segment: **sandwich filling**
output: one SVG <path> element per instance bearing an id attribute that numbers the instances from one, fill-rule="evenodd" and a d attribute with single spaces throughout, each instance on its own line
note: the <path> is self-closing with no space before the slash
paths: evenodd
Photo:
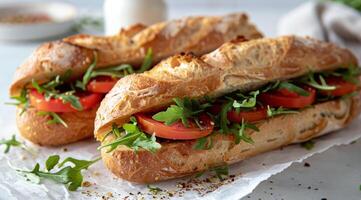
<path id="1" fill-rule="evenodd" d="M 222 134 L 231 135 L 234 139 L 235 145 L 242 142 L 251 143 L 255 143 L 247 133 L 249 131 L 259 131 L 257 127 L 257 123 L 279 115 L 295 114 L 318 103 L 344 98 L 348 98 L 358 94 L 360 89 L 359 77 L 361 73 L 360 68 L 352 66 L 346 68 L 341 68 L 334 71 L 326 71 L 317 73 L 311 72 L 304 76 L 289 80 L 272 82 L 256 90 L 245 92 L 236 91 L 217 98 L 204 97 L 195 99 L 187 98 L 175 98 L 174 103 L 160 111 L 145 113 L 136 113 L 131 117 L 129 122 L 119 126 L 114 124 L 112 130 L 104 136 L 103 141 L 112 134 L 114 138 L 108 142 L 104 142 L 100 148 L 108 147 L 108 151 L 112 151 L 120 145 L 124 145 L 135 150 L 144 149 L 155 153 L 161 146 L 162 141 L 196 140 L 194 147 L 196 149 L 209 149 L 213 145 L 209 136 L 213 134 Z"/>
<path id="2" fill-rule="evenodd" d="M 139 69 L 135 70 L 130 64 L 122 64 L 118 66 L 114 66 L 105 68 L 95 69 L 97 62 L 97 54 L 94 54 L 94 60 L 80 79 L 76 80 L 71 80 L 71 70 L 68 70 L 64 75 L 58 75 L 48 82 L 40 84 L 34 80 L 22 89 L 20 96 L 10 97 L 17 101 L 13 104 L 17 106 L 21 106 L 22 110 L 21 114 L 26 111 L 29 107 L 36 109 L 39 115 L 49 116 L 48 124 L 61 124 L 66 127 L 68 126 L 59 114 L 69 112 L 79 112 L 89 110 L 97 107 L 103 98 L 105 94 L 109 92 L 120 78 L 133 73 L 140 73 L 149 69 L 152 65 L 152 50 L 148 49 L 147 53 L 143 62 Z"/>

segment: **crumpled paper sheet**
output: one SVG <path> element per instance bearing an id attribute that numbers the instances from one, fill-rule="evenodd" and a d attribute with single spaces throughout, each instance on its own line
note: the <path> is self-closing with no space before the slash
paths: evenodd
<path id="1" fill-rule="evenodd" d="M 347 144 L 361 137 L 361 117 L 359 117 L 348 127 L 340 131 L 329 134 L 315 140 L 315 147 L 311 150 L 307 150 L 297 145 L 291 145 L 285 148 L 262 154 L 234 165 L 230 167 L 230 177 L 221 182 L 210 172 L 209 172 L 198 178 L 194 177 L 189 177 L 150 185 L 153 187 L 158 187 L 163 190 L 156 194 L 151 192 L 146 185 L 133 184 L 115 177 L 110 172 L 106 170 L 102 162 L 98 162 L 84 172 L 84 181 L 90 182 L 89 186 L 80 188 L 75 192 L 69 192 L 64 185 L 58 184 L 48 180 L 43 179 L 40 185 L 30 183 L 26 181 L 13 170 L 9 166 L 9 161 L 13 167 L 32 169 L 36 162 L 40 163 L 43 168 L 45 160 L 49 155 L 59 154 L 63 160 L 67 156 L 74 157 L 80 159 L 93 159 L 99 156 L 99 152 L 95 148 L 99 145 L 94 141 L 87 141 L 59 148 L 46 148 L 28 144 L 31 148 L 35 149 L 38 153 L 32 154 L 18 148 L 14 148 L 7 154 L 0 153 L 0 199 L 10 200 L 15 199 L 23 200 L 54 199 L 140 199 L 212 199 L 239 199 L 250 193 L 259 184 L 273 175 L 281 172 L 295 162 L 300 162 L 316 153 L 322 152 L 335 145 Z M 1 120 L 0 125 L 2 128 L 1 138 L 9 138 L 16 130 L 15 121 L 7 119 L 7 121 Z"/>

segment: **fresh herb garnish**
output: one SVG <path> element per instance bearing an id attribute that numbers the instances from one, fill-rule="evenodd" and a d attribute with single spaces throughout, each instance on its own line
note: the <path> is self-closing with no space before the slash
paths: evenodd
<path id="1" fill-rule="evenodd" d="M 40 85 L 34 80 L 32 80 L 32 85 L 39 93 L 44 94 L 44 96 L 46 100 L 50 100 L 52 98 L 58 99 L 62 100 L 63 103 L 70 103 L 72 107 L 80 111 L 83 109 L 83 108 L 79 100 L 79 98 L 74 95 L 75 91 L 74 90 L 61 93 L 57 89 L 57 87 L 63 85 L 65 80 L 60 77 L 62 76 L 57 75 L 53 80 L 45 84 Z"/>
<path id="2" fill-rule="evenodd" d="M 120 135 L 120 137 L 117 137 L 114 141 L 110 142 L 99 147 L 97 148 L 100 149 L 107 147 L 111 148 L 106 152 L 110 152 L 117 148 L 120 145 L 124 145 L 128 147 L 137 151 L 141 148 L 151 152 L 154 153 L 159 149 L 161 148 L 161 146 L 156 140 L 155 134 L 150 137 L 149 137 L 138 128 L 136 119 L 132 116 L 130 123 L 127 123 L 123 124 L 122 128 L 118 128 L 117 126 L 113 126 L 112 133 L 114 133 L 114 135 Z M 122 131 L 124 133 L 121 135 Z"/>
<path id="3" fill-rule="evenodd" d="M 224 103 L 221 108 L 220 115 L 219 113 L 219 117 L 220 123 L 219 121 L 220 128 L 220 132 L 226 134 L 230 132 L 228 125 L 230 123 L 228 119 L 227 113 L 231 110 L 233 104 L 230 100 L 230 102 Z"/>
<path id="4" fill-rule="evenodd" d="M 303 142 L 299 145 L 302 145 L 300 146 L 308 150 L 311 150 L 314 146 L 315 142 L 311 140 L 305 142 Z"/>
<path id="5" fill-rule="evenodd" d="M 359 76 L 361 75 L 361 68 L 356 66 L 351 66 L 345 69 L 343 68 L 338 70 L 336 73 L 340 73 L 343 79 L 344 80 L 351 83 L 358 85 L 360 84 Z"/>
<path id="6" fill-rule="evenodd" d="M 20 95 L 19 96 L 15 96 L 9 97 L 12 99 L 16 101 L 17 102 L 5 103 L 9 105 L 22 106 L 22 112 L 21 110 L 20 115 L 24 113 L 28 108 L 30 104 L 30 102 L 28 98 L 27 90 L 24 87 L 21 91 Z"/>
<path id="7" fill-rule="evenodd" d="M 25 144 L 21 143 L 21 142 L 16 140 L 16 136 L 14 135 L 12 135 L 11 139 L 5 140 L 7 139 L 1 139 L 0 141 L 0 145 L 4 145 L 6 146 L 4 152 L 4 153 L 8 153 L 9 152 L 11 147 L 20 147 L 26 150 L 27 150 L 27 146 L 26 148 Z"/>
<path id="8" fill-rule="evenodd" d="M 154 195 L 156 195 L 163 190 L 158 187 L 154 187 L 150 185 L 147 185 L 147 188 L 149 189 L 149 193 L 150 192 Z"/>
<path id="9" fill-rule="evenodd" d="M 322 90 L 335 90 L 336 88 L 336 86 L 332 86 L 328 85 L 327 84 L 322 74 L 319 74 L 317 75 L 318 81 L 316 81 L 315 76 L 315 74 L 311 72 L 304 78 L 302 78 L 302 80 L 304 83 L 309 85 L 317 89 Z"/>
<path id="10" fill-rule="evenodd" d="M 140 69 L 137 70 L 137 73 L 141 73 L 148 70 L 152 65 L 153 52 L 151 48 L 148 48 L 146 55 L 140 68 Z"/>
<path id="11" fill-rule="evenodd" d="M 263 94 L 263 92 L 267 92 L 271 90 L 273 90 L 277 88 L 278 88 L 278 87 L 280 83 L 280 81 L 275 81 L 277 82 L 267 84 L 261 91 Z"/>
<path id="12" fill-rule="evenodd" d="M 91 74 L 91 78 L 94 78 L 98 76 L 108 76 L 114 78 L 121 78 L 127 75 L 134 73 L 134 70 L 132 66 L 128 64 L 121 64 L 121 65 L 113 67 L 103 68 L 94 70 Z"/>
<path id="13" fill-rule="evenodd" d="M 246 129 L 251 129 L 258 132 L 260 130 L 255 125 L 247 123 L 243 119 L 241 125 L 237 124 L 233 124 L 231 131 L 235 136 L 236 137 L 235 142 L 237 144 L 238 144 L 242 141 L 243 141 L 250 144 L 254 144 L 254 142 L 252 138 L 245 133 Z"/>
<path id="14" fill-rule="evenodd" d="M 242 99 L 240 100 L 234 100 L 233 105 L 234 108 L 252 108 L 256 106 L 257 101 L 256 99 L 260 92 L 258 91 L 260 90 L 256 90 L 249 93 L 249 96 L 245 96 L 241 94 L 236 95 Z"/>
<path id="15" fill-rule="evenodd" d="M 227 165 L 223 166 L 216 167 L 210 170 L 213 171 L 214 171 L 216 175 L 219 179 L 219 180 L 223 180 L 224 178 L 228 177 L 229 173 L 229 169 Z"/>
<path id="16" fill-rule="evenodd" d="M 267 106 L 267 115 L 268 117 L 272 117 L 277 115 L 286 114 L 296 114 L 300 112 L 296 110 L 283 109 L 285 108 L 280 107 L 276 109 L 277 108 L 272 108 L 269 106 Z"/>
<path id="17" fill-rule="evenodd" d="M 135 71 L 132 65 L 128 64 L 122 64 L 118 66 L 109 67 L 105 68 L 95 69 L 97 62 L 98 58 L 96 53 L 94 53 L 94 59 L 93 61 L 83 76 L 83 77 L 82 81 L 77 81 L 76 84 L 77 87 L 83 89 L 81 90 L 86 90 L 86 87 L 90 80 L 98 76 L 109 76 L 113 78 L 121 78 L 127 75 L 135 73 L 141 73 L 149 69 L 152 65 L 152 58 L 153 54 L 151 49 L 150 47 L 147 51 L 146 55 L 141 66 L 139 70 Z"/>
<path id="18" fill-rule="evenodd" d="M 194 144 L 193 149 L 198 150 L 208 150 L 212 148 L 213 146 L 213 141 L 211 137 L 212 136 L 207 136 L 209 137 L 204 137 L 197 139 L 195 145 Z"/>
<path id="19" fill-rule="evenodd" d="M 93 61 L 87 69 L 84 75 L 83 76 L 82 81 L 79 81 L 79 79 L 76 83 L 76 86 L 80 88 L 85 91 L 86 89 L 86 87 L 88 83 L 92 77 L 92 73 L 97 64 L 98 56 L 96 52 L 94 52 L 94 57 Z"/>
<path id="20" fill-rule="evenodd" d="M 36 113 L 40 116 L 49 116 L 50 118 L 51 119 L 47 121 L 47 124 L 61 124 L 65 127 L 68 128 L 68 126 L 64 120 L 56 113 L 54 112 L 40 111 Z"/>
<path id="21" fill-rule="evenodd" d="M 186 98 L 182 99 L 178 98 L 173 99 L 176 104 L 177 105 L 172 105 L 168 107 L 166 111 L 163 111 L 159 112 L 151 117 L 155 120 L 160 121 L 165 123 L 165 125 L 169 126 L 176 122 L 180 120 L 183 124 L 185 127 L 189 127 L 189 124 L 188 119 L 195 119 L 199 113 L 203 112 L 205 109 L 211 106 L 209 103 L 200 104 L 197 100 Z"/>
<path id="22" fill-rule="evenodd" d="M 283 81 L 279 83 L 278 87 L 279 89 L 283 89 L 283 88 L 296 93 L 300 95 L 301 96 L 308 96 L 310 95 L 309 92 L 308 92 L 302 88 L 296 85 L 286 81 Z"/>
<path id="23" fill-rule="evenodd" d="M 36 163 L 35 167 L 30 171 L 18 169 L 14 169 L 21 175 L 26 178 L 27 181 L 38 184 L 40 183 L 40 178 L 50 179 L 50 180 L 67 185 L 67 186 L 70 191 L 74 191 L 81 186 L 83 180 L 83 176 L 81 172 L 82 170 L 86 170 L 90 166 L 101 159 L 99 158 L 90 161 L 84 160 L 80 160 L 73 158 L 69 157 L 64 160 L 60 163 L 59 162 L 60 158 L 57 154 L 52 156 L 49 156 L 46 162 L 46 170 L 42 171 L 40 167 L 39 163 Z M 59 169 L 55 172 L 52 172 L 56 165 Z M 72 166 L 68 165 L 69 166 L 62 167 L 67 163 L 71 163 Z"/>

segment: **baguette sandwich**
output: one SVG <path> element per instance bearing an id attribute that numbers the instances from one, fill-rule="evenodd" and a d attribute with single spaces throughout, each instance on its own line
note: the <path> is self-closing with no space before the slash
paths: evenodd
<path id="1" fill-rule="evenodd" d="M 102 101 L 95 120 L 95 136 L 101 143 L 102 158 L 106 166 L 117 176 L 132 182 L 149 183 L 186 176 L 212 168 L 241 161 L 252 156 L 287 145 L 306 141 L 345 127 L 360 113 L 359 70 L 356 58 L 350 51 L 331 44 L 312 39 L 293 36 L 285 36 L 273 39 L 260 39 L 248 41 L 234 41 L 226 43 L 216 50 L 200 57 L 190 54 L 179 54 L 162 61 L 150 71 L 125 77 L 118 82 Z"/>
<path id="2" fill-rule="evenodd" d="M 66 38 L 59 41 L 51 42 L 42 45 L 17 69 L 10 90 L 10 94 L 17 102 L 17 125 L 22 136 L 39 145 L 53 146 L 66 144 L 84 139 L 93 136 L 95 114 L 100 102 L 104 96 L 114 85 L 120 79 L 129 74 L 146 71 L 163 58 L 185 51 L 192 51 L 196 56 L 212 51 L 224 43 L 240 36 L 250 39 L 254 39 L 262 37 L 261 33 L 249 22 L 246 15 L 240 13 L 217 17 L 192 17 L 160 23 L 147 27 L 138 24 L 121 31 L 118 35 L 107 37 L 100 37 L 88 35 L 77 35 Z"/>

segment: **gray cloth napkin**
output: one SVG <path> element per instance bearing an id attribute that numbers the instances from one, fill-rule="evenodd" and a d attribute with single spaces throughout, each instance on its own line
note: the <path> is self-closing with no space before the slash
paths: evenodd
<path id="1" fill-rule="evenodd" d="M 311 1 L 313 2 L 308 2 L 293 10 L 284 16 L 280 21 L 278 25 L 278 35 L 284 35 L 293 34 L 303 36 L 310 36 L 322 40 L 332 42 L 349 49 L 358 57 L 359 62 L 361 62 L 361 13 L 354 9 L 337 3 Z"/>

